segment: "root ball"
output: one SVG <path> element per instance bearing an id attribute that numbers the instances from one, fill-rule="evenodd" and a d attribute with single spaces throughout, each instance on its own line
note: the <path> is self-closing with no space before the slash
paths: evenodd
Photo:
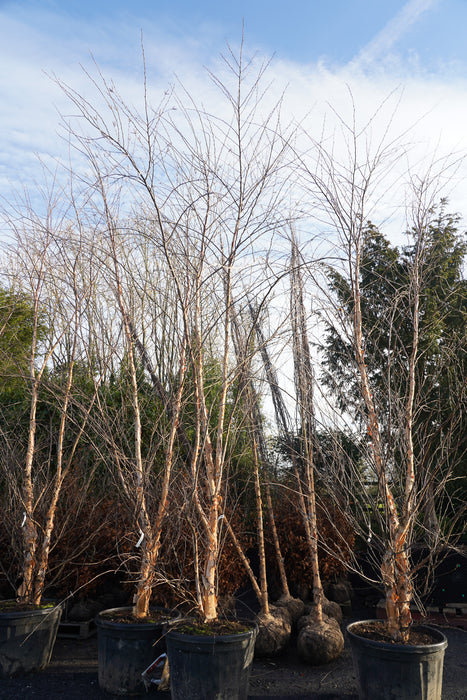
<path id="1" fill-rule="evenodd" d="M 273 656 L 278 654 L 286 647 L 289 642 L 291 633 L 291 623 L 290 616 L 287 610 L 279 608 L 272 608 L 269 615 L 259 614 L 257 618 L 258 630 L 255 646 L 255 656 L 261 657 L 266 656 Z"/>
<path id="2" fill-rule="evenodd" d="M 321 665 L 329 663 L 337 658 L 341 653 L 344 647 L 344 639 L 340 628 L 334 619 L 325 617 L 322 624 L 313 621 L 302 627 L 298 635 L 297 642 L 297 649 L 300 656 L 304 661 L 312 665 Z"/>

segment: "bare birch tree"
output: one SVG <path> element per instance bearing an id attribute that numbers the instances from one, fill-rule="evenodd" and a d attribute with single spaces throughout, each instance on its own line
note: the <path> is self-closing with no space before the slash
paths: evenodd
<path id="1" fill-rule="evenodd" d="M 25 391 L 29 408 L 24 438 L 19 428 L 22 423 L 3 423 L 1 430 L 3 475 L 12 499 L 12 532 L 18 537 L 21 554 L 17 576 L 17 600 L 21 602 L 39 606 L 44 590 L 59 498 L 87 423 L 96 395 L 84 397 L 75 394 L 74 375 L 76 363 L 86 362 L 84 320 L 94 280 L 84 275 L 79 262 L 83 243 L 79 235 L 73 235 L 68 220 L 51 198 L 44 216 L 35 213 L 28 202 L 20 209 L 10 211 L 7 215 L 11 244 L 7 259 L 9 268 L 5 273 L 11 294 L 26 298 L 30 306 L 31 337 L 27 373 L 20 375 L 19 380 Z M 56 425 L 46 425 L 37 417 L 40 407 L 48 406 L 51 423 L 57 415 Z M 73 425 L 71 442 L 65 435 Z"/>
<path id="2" fill-rule="evenodd" d="M 285 222 L 282 205 L 288 184 L 286 176 L 288 140 L 280 137 L 280 102 L 268 106 L 262 85 L 266 66 L 257 66 L 254 60 L 246 60 L 242 46 L 238 55 L 228 49 L 220 75 L 209 74 L 220 98 L 215 112 L 209 112 L 180 86 L 178 91 L 170 92 L 156 109 L 150 104 L 148 80 L 145 72 L 142 111 L 129 107 L 116 89 L 99 74 L 91 79 L 102 102 L 93 105 L 67 85 L 60 85 L 80 114 L 81 124 L 69 124 L 72 141 L 88 159 L 97 178 L 87 179 L 92 190 L 103 194 L 107 231 L 121 230 L 122 220 L 115 212 L 116 202 L 134 209 L 134 216 L 147 221 L 138 235 L 150 238 L 176 292 L 177 316 L 183 336 L 176 364 L 184 366 L 181 348 L 186 348 L 187 369 L 193 393 L 194 422 L 187 454 L 191 486 L 191 521 L 195 534 L 195 575 L 198 607 L 207 621 L 217 618 L 217 569 L 220 556 L 233 412 L 228 405 L 238 371 L 232 351 L 230 310 L 242 287 L 255 285 L 258 300 L 267 294 L 272 282 L 260 273 L 273 235 Z M 119 252 L 114 248 L 114 277 L 128 351 L 137 350 L 147 372 L 151 351 L 130 315 L 118 282 Z M 218 386 L 214 401 L 207 396 L 205 370 L 210 353 L 219 365 Z M 137 412 L 137 391 L 133 387 L 133 406 Z M 168 419 L 171 409 L 165 404 Z M 137 441 L 135 455 L 138 463 Z"/>
<path id="3" fill-rule="evenodd" d="M 301 161 L 309 190 L 322 225 L 334 233 L 340 264 L 335 264 L 333 274 L 341 275 L 348 288 L 349 307 L 344 308 L 338 303 L 332 306 L 335 319 L 333 326 L 350 344 L 353 354 L 341 360 L 354 369 L 359 391 L 355 407 L 360 414 L 367 433 L 358 443 L 363 446 L 366 464 L 377 482 L 377 495 L 383 507 L 381 544 L 383 551 L 380 567 L 381 581 L 385 590 L 389 631 L 395 641 L 407 641 L 412 618 L 410 608 L 413 597 L 413 567 L 411 561 L 411 550 L 426 487 L 422 450 L 416 458 L 414 451 L 414 416 L 420 409 L 416 384 L 417 367 L 420 359 L 420 297 L 423 286 L 424 254 L 424 240 L 439 189 L 439 180 L 447 175 L 448 166 L 445 160 L 434 163 L 425 177 L 413 179 L 407 196 L 412 200 L 406 223 L 414 238 L 414 254 L 409 266 L 404 297 L 395 297 L 391 313 L 377 321 L 390 333 L 397 334 L 396 319 L 404 318 L 411 328 L 411 337 L 404 354 L 386 367 L 387 372 L 397 373 L 399 363 L 407 382 L 399 384 L 399 394 L 392 393 L 393 384 L 387 374 L 384 379 L 384 405 L 380 403 L 381 389 L 374 385 L 369 369 L 371 358 L 362 318 L 362 297 L 361 282 L 362 260 L 370 216 L 384 206 L 384 196 L 388 191 L 388 174 L 392 175 L 393 185 L 401 177 L 398 168 L 408 155 L 400 139 L 391 142 L 387 135 L 372 148 L 372 120 L 361 131 L 357 126 L 355 120 L 349 124 L 340 119 L 347 159 L 338 157 L 334 142 L 313 142 L 314 156 L 313 163 Z M 364 489 L 363 493 L 353 492 L 354 503 L 367 503 L 370 494 Z M 390 431 L 384 430 L 384 415 L 389 405 L 391 413 Z M 352 487 L 363 484 L 355 471 Z M 359 513 L 360 520 L 368 521 L 363 508 Z M 356 466 L 348 461 L 348 469 Z M 375 503 L 374 512 L 379 512 Z"/>

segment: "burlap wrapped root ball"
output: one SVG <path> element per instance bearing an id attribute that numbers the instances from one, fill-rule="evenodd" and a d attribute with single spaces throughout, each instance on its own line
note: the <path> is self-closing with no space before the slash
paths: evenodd
<path id="1" fill-rule="evenodd" d="M 305 627 L 312 625 L 316 622 L 316 615 L 314 607 L 309 605 L 305 609 L 305 613 L 298 621 L 296 627 L 298 632 Z M 334 615 L 328 613 L 324 605 L 323 606 L 323 616 L 327 617 L 337 623 L 338 628 L 342 619 L 342 615 L 337 617 Z M 333 609 L 332 612 L 336 612 Z"/>
<path id="2" fill-rule="evenodd" d="M 305 605 L 303 601 L 299 598 L 295 598 L 290 596 L 283 596 L 276 601 L 275 606 L 276 607 L 286 608 L 290 615 L 292 624 L 293 625 L 304 615 L 305 609 Z"/>
<path id="3" fill-rule="evenodd" d="M 257 616 L 256 621 L 258 625 L 258 632 L 255 644 L 255 656 L 259 657 L 272 656 L 276 655 L 285 649 L 289 642 L 291 634 L 292 623 L 290 614 L 286 608 L 280 607 L 270 606 L 270 613 L 267 615 L 261 613 Z"/>
<path id="4" fill-rule="evenodd" d="M 323 604 L 323 613 L 329 617 L 335 619 L 340 625 L 343 620 L 343 614 L 341 606 L 337 602 L 326 600 Z"/>
<path id="5" fill-rule="evenodd" d="M 299 622 L 300 629 L 297 639 L 297 650 L 302 660 L 312 665 L 323 665 L 329 663 L 339 657 L 344 647 L 344 638 L 338 622 L 334 619 L 323 614 L 323 622 L 319 623 L 313 615 L 303 616 Z"/>

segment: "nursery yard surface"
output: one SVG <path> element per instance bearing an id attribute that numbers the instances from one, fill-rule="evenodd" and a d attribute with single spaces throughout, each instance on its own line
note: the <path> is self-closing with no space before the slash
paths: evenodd
<path id="1" fill-rule="evenodd" d="M 284 700 L 312 700 L 318 698 L 322 700 L 358 700 L 356 681 L 353 672 L 350 649 L 347 640 L 341 658 L 326 666 L 311 667 L 298 660 L 294 647 L 277 659 L 255 660 L 250 681 L 249 700 L 268 697 Z M 57 638 L 51 663 L 47 669 L 39 673 L 13 679 L 0 679 L 0 700 L 103 700 L 115 697 L 99 689 L 97 674 L 97 637 L 85 639 Z M 452 627 L 442 629 L 448 639 L 444 669 L 443 700 L 465 700 L 467 683 L 467 630 Z M 148 696 L 158 700 L 169 700 L 170 692 L 157 692 L 155 686 Z"/>

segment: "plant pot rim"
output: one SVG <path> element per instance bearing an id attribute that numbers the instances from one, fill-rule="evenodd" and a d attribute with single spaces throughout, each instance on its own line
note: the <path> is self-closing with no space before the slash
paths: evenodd
<path id="1" fill-rule="evenodd" d="M 172 623 L 180 618 L 180 612 L 173 609 L 156 606 L 151 606 L 149 610 L 160 611 L 171 615 L 166 619 L 153 622 L 129 622 L 117 621 L 103 618 L 102 615 L 107 613 L 128 612 L 133 610 L 133 606 L 124 606 L 105 609 L 99 612 L 95 617 L 95 622 L 98 627 L 127 630 L 134 629 L 138 629 L 142 631 L 153 630 L 156 628 Z"/>
<path id="2" fill-rule="evenodd" d="M 28 610 L 16 610 L 13 605 L 10 610 L 0 610 L 0 618 L 5 621 L 12 619 L 25 618 L 35 616 L 46 616 L 59 608 L 62 609 L 63 603 L 54 601 L 44 601 L 43 605 L 47 605 L 47 607 L 42 607 L 32 608 Z M 14 599 L 3 600 L 2 603 L 15 602 Z"/>
<path id="3" fill-rule="evenodd" d="M 226 634 L 219 633 L 207 634 L 196 634 L 185 631 L 180 631 L 179 627 L 183 624 L 185 624 L 194 618 L 182 618 L 172 625 L 168 632 L 168 637 L 179 640 L 191 640 L 197 643 L 207 643 L 211 644 L 215 641 L 226 643 L 250 636 L 258 631 L 258 625 L 254 620 L 248 619 L 237 619 L 233 621 L 249 627 L 245 630 L 236 632 L 230 632 Z"/>
<path id="4" fill-rule="evenodd" d="M 431 644 L 416 645 L 391 643 L 370 639 L 353 631 L 353 628 L 360 624 L 370 623 L 374 624 L 375 622 L 384 625 L 387 621 L 370 619 L 372 620 L 360 620 L 350 623 L 347 627 L 347 632 L 351 641 L 357 644 L 361 647 L 376 648 L 394 653 L 398 653 L 405 651 L 408 653 L 417 654 L 435 653 L 442 650 L 446 649 L 448 642 L 447 638 L 440 630 L 428 625 L 415 625 L 414 629 L 426 632 L 432 635 L 434 640 Z"/>

